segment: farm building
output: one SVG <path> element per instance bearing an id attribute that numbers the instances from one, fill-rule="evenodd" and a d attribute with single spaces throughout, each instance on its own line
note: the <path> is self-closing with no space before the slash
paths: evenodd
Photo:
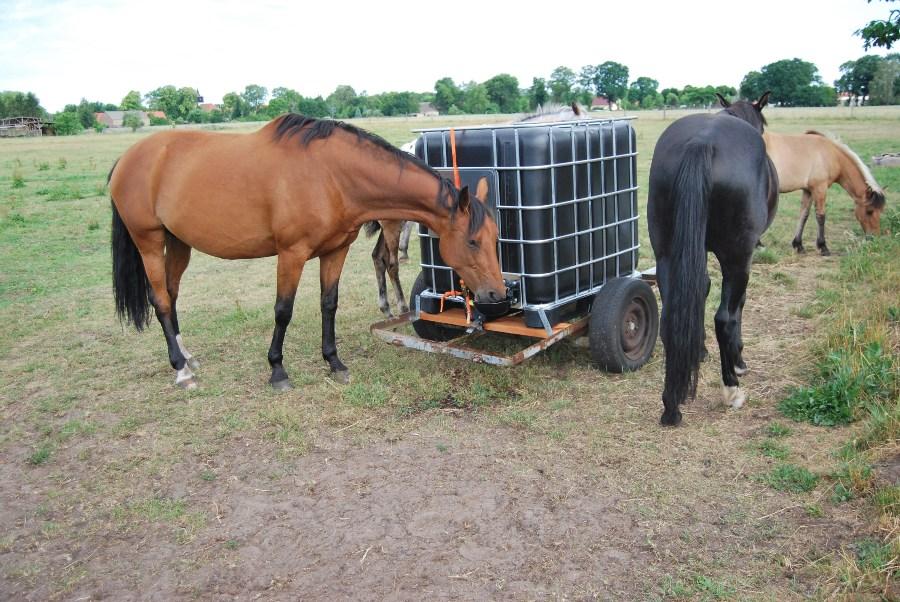
<path id="1" fill-rule="evenodd" d="M 211 112 L 217 109 L 219 109 L 219 106 L 214 103 L 203 103 L 199 105 L 200 109 L 205 112 Z"/>
<path id="2" fill-rule="evenodd" d="M 43 119 L 36 117 L 16 117 L 10 118 L 0 119 L 0 137 L 18 137 L 41 136 L 45 133 L 52 134 L 52 123 L 45 123 Z"/>
<path id="3" fill-rule="evenodd" d="M 141 111 L 107 111 L 95 113 L 95 117 L 98 122 L 112 128 L 118 128 L 123 127 L 123 121 L 126 114 L 132 112 L 138 115 L 145 126 L 149 124 L 149 118 L 148 113 Z M 155 115 L 158 113 L 164 115 L 161 111 L 151 113 Z"/>
<path id="4" fill-rule="evenodd" d="M 430 103 L 426 102 L 421 102 L 423 103 L 419 103 L 418 110 L 415 115 L 417 117 L 439 116 L 438 110 Z"/>
<path id="5" fill-rule="evenodd" d="M 610 103 L 609 99 L 603 96 L 595 96 L 591 102 L 590 111 L 607 110 L 617 110 L 618 108 L 617 103 Z"/>

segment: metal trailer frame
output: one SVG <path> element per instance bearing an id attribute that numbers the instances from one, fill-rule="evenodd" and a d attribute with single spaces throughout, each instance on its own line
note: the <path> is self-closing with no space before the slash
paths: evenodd
<path id="1" fill-rule="evenodd" d="M 636 269 L 639 244 L 636 225 L 640 217 L 637 208 L 637 183 L 634 163 L 637 155 L 636 142 L 629 136 L 627 149 L 618 149 L 614 130 L 612 137 L 612 155 L 591 157 L 591 138 L 587 135 L 588 127 L 633 120 L 634 117 L 611 117 L 557 122 L 502 124 L 453 128 L 457 131 L 472 130 L 491 130 L 493 165 L 458 167 L 458 172 L 512 172 L 516 173 L 517 205 L 496 205 L 498 226 L 503 220 L 499 216 L 507 212 L 518 212 L 513 222 L 518 224 L 518 233 L 501 233 L 497 250 L 506 243 L 520 247 L 518 266 L 501 266 L 504 278 L 519 282 L 519 302 L 512 308 L 534 311 L 538 316 L 548 337 L 554 335 L 547 313 L 597 293 L 605 282 L 595 282 L 593 265 L 615 259 L 616 273 L 620 273 L 620 258 L 631 253 L 631 263 Z M 549 146 L 550 162 L 542 165 L 521 165 L 519 131 L 528 128 L 547 128 L 549 138 L 553 132 L 568 129 L 572 160 L 559 162 L 555 159 L 552 137 Z M 551 197 L 548 202 L 538 205 L 522 205 L 522 173 L 527 171 L 549 171 L 551 176 Z M 578 189 L 578 165 L 586 168 L 587 196 L 556 202 L 556 169 L 567 168 L 572 170 L 573 191 Z M 525 263 L 525 245 L 537 245 L 553 243 L 553 270 L 545 273 L 528 273 Z M 552 238 L 527 240 L 524 235 L 525 212 L 549 210 L 552 216 Z M 541 278 L 553 276 L 554 280 L 554 298 L 552 302 L 536 304 L 529 302 L 526 278 Z M 497 150 L 497 130 L 513 129 L 515 144 L 515 165 L 500 165 Z M 603 168 L 605 161 L 628 161 L 631 186 L 619 190 L 617 169 L 612 170 L 612 182 L 607 184 Z M 415 133 L 440 132 L 442 165 L 432 165 L 435 169 L 444 170 L 453 168 L 447 153 L 447 142 L 451 127 L 415 129 Z M 615 252 L 595 257 L 594 233 L 604 230 L 615 238 Z M 610 223 L 595 224 L 592 203 L 601 203 L 611 197 L 614 208 L 614 218 Z M 575 227 L 572 233 L 559 235 L 556 210 L 572 205 Z M 571 265 L 559 266 L 559 242 L 574 237 L 575 262 Z M 436 270 L 453 271 L 447 266 L 421 262 L 422 269 L 430 271 L 432 277 L 430 290 L 421 294 L 432 299 L 441 299 L 434 276 Z M 620 218 L 615 197 L 622 194 L 630 194 L 634 216 Z M 575 292 L 560 296 L 560 274 L 568 272 L 574 274 Z M 622 248 L 619 236 L 619 226 L 633 223 L 633 245 Z M 437 236 L 420 224 L 419 236 L 432 246 L 432 258 L 437 244 Z M 585 139 L 587 159 L 576 160 L 576 140 L 580 133 Z M 577 237 L 588 235 L 590 249 L 588 258 L 580 257 Z M 579 224 L 579 205 L 587 204 L 588 224 Z M 594 191 L 594 168 L 600 169 L 601 191 Z M 590 284 L 582 289 L 580 271 L 587 268 Z M 638 277 L 636 271 L 621 276 Z M 425 153 L 427 157 L 428 140 L 425 136 Z"/>
<path id="2" fill-rule="evenodd" d="M 561 322 L 553 326 L 550 333 L 540 328 L 532 328 L 525 325 L 519 312 L 504 316 L 496 320 L 484 323 L 480 329 L 471 329 L 459 337 L 445 342 L 429 340 L 415 335 L 398 332 L 400 328 L 417 320 L 422 320 L 464 328 L 468 327 L 464 310 L 457 308 L 448 309 L 438 315 L 422 311 L 417 297 L 415 310 L 371 325 L 370 332 L 378 338 L 395 346 L 409 348 L 431 353 L 446 354 L 462 359 L 498 366 L 515 366 L 564 339 L 582 334 L 589 327 L 590 315 L 583 315 L 566 322 Z M 490 332 L 527 337 L 538 340 L 509 355 L 496 354 L 474 348 L 465 344 Z M 651 284 L 656 284 L 655 267 L 642 272 L 637 272 L 635 276 Z"/>

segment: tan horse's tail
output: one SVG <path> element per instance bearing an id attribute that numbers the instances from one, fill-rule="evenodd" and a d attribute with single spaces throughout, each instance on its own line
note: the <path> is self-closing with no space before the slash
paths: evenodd
<path id="1" fill-rule="evenodd" d="M 113 288 L 116 310 L 120 320 L 124 322 L 131 322 L 139 332 L 150 323 L 150 286 L 141 256 L 113 201 L 111 204 L 112 212 L 111 244 Z"/>

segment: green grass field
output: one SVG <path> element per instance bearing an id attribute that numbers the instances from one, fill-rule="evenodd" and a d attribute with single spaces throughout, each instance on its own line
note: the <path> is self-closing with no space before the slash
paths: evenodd
<path id="1" fill-rule="evenodd" d="M 857 591 L 883 595 L 896 577 L 891 548 L 881 548 L 886 522 L 873 525 L 871 490 L 886 508 L 896 507 L 896 491 L 876 484 L 898 470 L 897 450 L 879 441 L 868 478 L 843 468 L 838 449 L 861 431 L 859 425 L 825 428 L 785 418 L 776 407 L 796 386 L 816 379 L 814 366 L 835 322 L 860 320 L 850 300 L 869 295 L 872 265 L 844 265 L 864 244 L 850 198 L 836 185 L 829 191 L 827 233 L 834 256 L 795 255 L 790 245 L 798 214 L 799 194 L 782 195 L 777 220 L 763 238 L 765 249 L 754 266 L 745 314 L 748 406 L 734 413 L 721 407 L 717 359 L 703 365 L 697 401 L 686 407 L 684 427 L 661 430 L 662 348 L 641 372 L 613 376 L 591 369 L 588 351 L 566 341 L 514 369 L 493 368 L 391 347 L 371 337 L 367 327 L 379 319 L 369 241 L 362 237 L 352 247 L 343 276 L 337 320 L 338 348 L 354 379 L 347 387 L 333 383 L 321 358 L 317 262 L 305 269 L 285 345 L 285 365 L 297 389 L 282 395 L 269 390 L 266 354 L 273 323 L 275 259 L 227 262 L 195 253 L 182 285 L 178 312 L 186 344 L 201 362 L 199 391 L 175 389 L 159 325 L 140 335 L 119 326 L 111 296 L 107 173 L 117 156 L 150 131 L 0 141 L 0 596 L 9 599 L 70 599 L 154 592 L 165 598 L 270 597 L 334 598 L 430 592 L 431 597 L 489 598 L 742 599 L 785 600 Z M 853 110 L 767 110 L 772 131 L 819 129 L 835 133 L 869 163 L 872 155 L 900 150 L 900 107 Z M 465 118 L 377 119 L 355 121 L 398 145 L 412 139 L 411 128 L 506 119 L 479 115 Z M 636 113 L 641 213 L 654 143 L 672 118 Z M 897 258 L 879 269 L 877 307 L 897 309 Z M 873 168 L 874 177 L 888 189 L 888 208 L 897 207 L 900 168 Z M 400 273 L 408 290 L 418 271 L 416 243 Z M 640 220 L 643 268 L 653 265 L 644 219 Z M 898 336 L 895 317 L 882 344 L 896 357 Z M 719 301 L 715 262 L 708 314 Z M 804 237 L 813 250 L 814 219 Z"/>

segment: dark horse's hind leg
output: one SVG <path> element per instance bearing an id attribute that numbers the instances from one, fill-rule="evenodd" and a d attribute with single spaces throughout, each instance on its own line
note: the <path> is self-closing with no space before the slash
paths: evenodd
<path id="1" fill-rule="evenodd" d="M 682 421 L 682 415 L 677 400 L 672 399 L 667 396 L 667 392 L 664 389 L 663 396 L 663 400 L 664 410 L 660 420 L 663 425 L 670 426 L 676 426 Z M 669 294 L 669 257 L 657 257 L 656 273 L 657 277 L 657 282 L 663 306 L 664 307 Z M 667 353 L 673 348 L 671 342 L 667 340 L 668 329 L 661 328 L 660 333 L 663 345 Z"/>
<path id="2" fill-rule="evenodd" d="M 716 336 L 719 344 L 725 403 L 735 408 L 741 407 L 747 397 L 739 387 L 737 376 L 747 370 L 742 360 L 741 322 L 743 305 L 746 299 L 746 290 L 749 280 L 750 254 L 745 258 L 724 262 L 720 260 L 723 276 L 721 303 L 715 316 Z"/>
<path id="3" fill-rule="evenodd" d="M 387 295 L 387 287 L 386 274 L 389 267 L 389 253 L 385 241 L 383 226 L 372 252 L 372 257 L 376 275 L 376 280 L 378 291 L 378 305 L 381 312 L 388 318 L 393 317 Z"/>
<path id="4" fill-rule="evenodd" d="M 283 344 L 286 330 L 291 320 L 295 296 L 306 258 L 289 252 L 278 254 L 277 277 L 277 290 L 275 308 L 275 326 L 268 356 L 268 360 L 272 370 L 270 381 L 271 386 L 276 390 L 284 391 L 292 388 L 289 378 L 283 366 Z"/>
<path id="5" fill-rule="evenodd" d="M 409 222 L 395 221 L 397 222 L 382 222 L 383 227 L 382 232 L 384 236 L 384 249 L 387 273 L 390 278 L 396 298 L 399 313 L 405 313 L 409 311 L 402 288 L 399 276 L 399 261 L 398 250 L 401 246 L 402 232 Z"/>
<path id="6" fill-rule="evenodd" d="M 335 335 L 335 317 L 338 304 L 338 294 L 339 280 L 346 256 L 349 250 L 349 244 L 320 257 L 321 310 L 322 316 L 322 356 L 329 364 L 332 378 L 341 383 L 348 383 L 350 379 L 348 368 L 339 360 L 337 353 Z"/>

